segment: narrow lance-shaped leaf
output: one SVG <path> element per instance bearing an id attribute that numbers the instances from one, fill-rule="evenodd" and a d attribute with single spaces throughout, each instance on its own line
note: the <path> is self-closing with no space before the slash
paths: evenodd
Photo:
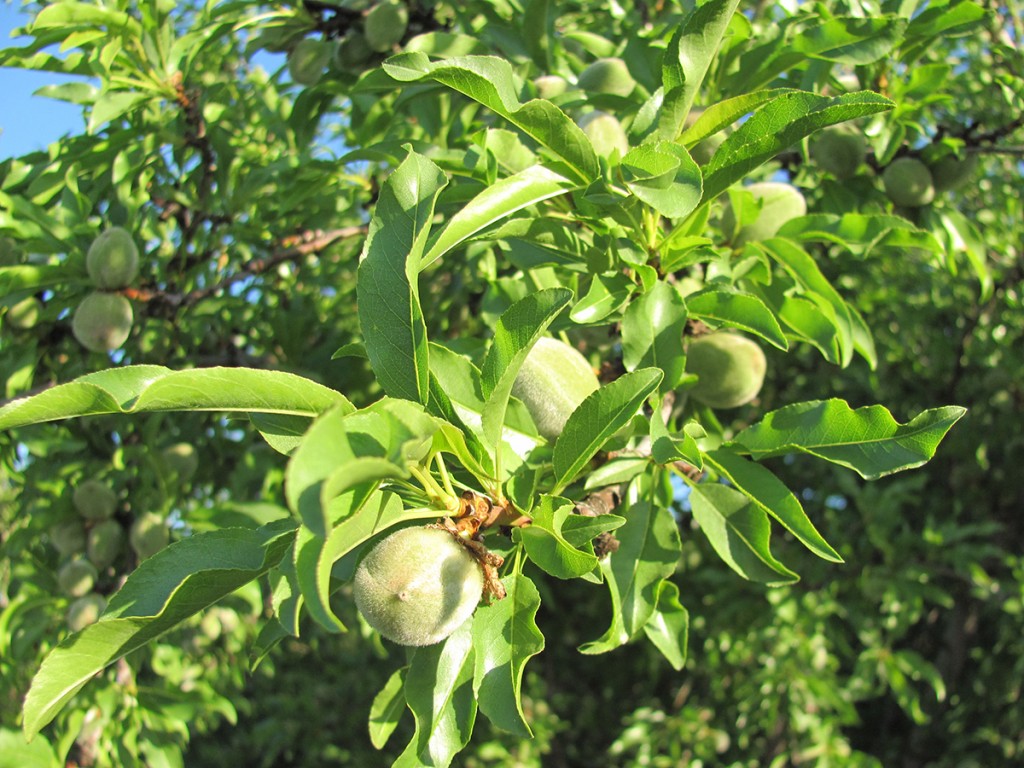
<path id="1" fill-rule="evenodd" d="M 684 373 L 683 334 L 688 317 L 687 306 L 678 290 L 667 282 L 659 281 L 654 288 L 631 302 L 623 316 L 622 333 L 623 364 L 627 370 L 634 370 L 640 367 L 660 368 L 664 376 L 658 390 L 665 392 L 678 386 Z"/>
<path id="2" fill-rule="evenodd" d="M 608 630 L 599 638 L 580 647 L 582 654 L 597 654 L 606 652 L 622 645 L 638 634 L 651 618 L 657 607 L 661 582 L 674 572 L 681 549 L 678 527 L 671 513 L 668 509 L 637 498 L 634 488 L 639 484 L 633 483 L 621 508 L 627 522 L 615 532 L 620 547 L 601 562 L 601 567 L 612 598 L 613 620 Z"/>
<path id="3" fill-rule="evenodd" d="M 767 515 L 745 495 L 725 485 L 706 481 L 693 487 L 690 498 L 694 518 L 720 558 L 745 579 L 772 585 L 788 584 L 798 580 L 798 576 L 776 559 L 770 551 L 770 525 Z"/>
<path id="4" fill-rule="evenodd" d="M 412 152 L 385 182 L 374 210 L 357 277 L 358 315 L 370 364 L 383 389 L 390 395 L 421 403 L 427 403 L 429 377 L 426 327 L 419 298 L 418 276 L 437 197 L 447 181 L 440 169 L 427 158 Z"/>
<path id="5" fill-rule="evenodd" d="M 472 98 L 522 130 L 565 162 L 577 177 L 577 181 L 590 182 L 599 175 L 599 164 L 593 148 L 583 131 L 563 112 L 551 102 L 537 99 L 521 105 L 516 95 L 515 76 L 507 60 L 489 56 L 475 56 L 455 57 L 432 63 L 422 52 L 408 52 L 391 57 L 383 65 L 384 70 L 395 80 L 409 82 L 430 78 Z"/>
<path id="6" fill-rule="evenodd" d="M 481 369 L 483 394 L 487 398 L 482 416 L 483 436 L 488 446 L 497 450 L 501 437 L 508 401 L 513 384 L 525 358 L 536 341 L 572 298 L 572 292 L 563 288 L 550 288 L 531 294 L 515 303 L 501 315 L 495 329 L 494 338 Z"/>
<path id="7" fill-rule="evenodd" d="M 711 0 L 691 11 L 670 42 L 665 54 L 662 69 L 662 84 L 664 91 L 664 99 L 658 120 L 658 133 L 663 140 L 673 141 L 680 135 L 684 122 L 708 70 L 717 53 L 723 36 L 739 4 L 739 0 Z"/>
<path id="8" fill-rule="evenodd" d="M 898 423 L 882 405 L 867 406 L 854 410 L 843 400 L 831 399 L 793 404 L 769 413 L 761 421 L 739 433 L 730 445 L 735 449 L 760 459 L 792 453 L 806 453 L 852 469 L 866 479 L 872 479 L 919 466 L 930 460 L 945 434 L 966 412 L 966 408 L 951 406 L 925 410 L 906 424 Z"/>
<path id="9" fill-rule="evenodd" d="M 474 647 L 471 629 L 472 621 L 467 621 L 444 641 L 434 645 L 418 648 L 413 652 L 405 683 L 406 701 L 416 720 L 416 731 L 407 747 L 393 764 L 393 768 L 447 768 L 456 754 L 468 743 L 475 723 L 477 704 L 473 689 L 474 661 Z"/>
<path id="10" fill-rule="evenodd" d="M 709 162 L 704 174 L 704 190 L 702 202 L 713 200 L 734 183 L 738 181 L 785 149 L 821 128 L 890 109 L 894 104 L 884 97 L 870 92 L 847 94 L 831 98 L 800 91 L 782 94 L 763 106 L 726 139 Z"/>
<path id="11" fill-rule="evenodd" d="M 540 595 L 532 581 L 520 572 L 512 572 L 502 580 L 507 594 L 504 599 L 479 607 L 474 615 L 472 625 L 475 653 L 474 685 L 481 710 L 494 725 L 517 736 L 530 739 L 532 734 L 522 709 L 521 690 L 523 674 L 527 661 L 544 649 L 544 638 L 536 623 L 536 614 L 540 606 Z"/>
<path id="12" fill-rule="evenodd" d="M 569 417 L 553 448 L 553 466 L 556 476 L 555 489 L 556 493 L 569 484 L 608 440 L 631 419 L 649 395 L 654 392 L 662 378 L 662 371 L 652 368 L 644 368 L 629 373 L 602 387 L 587 397 Z"/>
<path id="13" fill-rule="evenodd" d="M 350 410 L 352 406 L 342 394 L 307 379 L 290 373 L 240 368 L 207 368 L 174 372 L 161 366 L 142 365 L 114 368 L 86 375 L 33 396 L 13 401 L 0 408 L 0 430 L 66 418 L 106 414 L 183 410 L 202 411 L 240 411 L 315 416 L 335 406 Z"/>
<path id="14" fill-rule="evenodd" d="M 494 223 L 518 211 L 542 201 L 577 188 L 578 184 L 557 173 L 541 166 L 533 166 L 511 176 L 500 180 L 489 186 L 450 218 L 447 224 L 430 246 L 422 260 L 421 269 L 425 267 L 468 238 Z"/>
<path id="15" fill-rule="evenodd" d="M 722 323 L 757 335 L 779 348 L 784 350 L 788 349 L 788 342 L 773 313 L 759 298 L 751 294 L 734 291 L 706 290 L 687 297 L 686 305 L 689 315 L 716 323 Z"/>
<path id="16" fill-rule="evenodd" d="M 821 558 L 835 562 L 843 562 L 841 557 L 823 538 L 808 518 L 798 498 L 776 476 L 763 466 L 752 462 L 728 449 L 719 449 L 705 453 L 706 460 L 724 477 L 763 511 L 775 518 L 809 549 Z"/>
<path id="17" fill-rule="evenodd" d="M 38 733 L 94 675 L 113 662 L 171 629 L 180 622 L 260 576 L 280 561 L 292 540 L 294 525 L 291 521 L 281 521 L 256 529 L 231 528 L 192 536 L 174 544 L 142 562 L 111 600 L 106 611 L 99 621 L 65 640 L 47 656 L 34 678 L 25 701 L 23 728 L 28 737 Z"/>

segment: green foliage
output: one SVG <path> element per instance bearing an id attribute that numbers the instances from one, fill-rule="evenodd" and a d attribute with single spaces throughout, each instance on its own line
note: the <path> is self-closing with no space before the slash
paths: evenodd
<path id="1" fill-rule="evenodd" d="M 80 2 L 28 3 L 32 20 L 0 65 L 71 77 L 40 92 L 83 108 L 84 130 L 44 151 L 0 161 L 0 301 L 8 327 L 28 300 L 39 318 L 0 336 L 0 689 L 0 757 L 57 765 L 714 765 L 889 764 L 992 765 L 1020 763 L 1022 647 L 1019 494 L 1022 318 L 1019 221 L 1020 15 L 1016 2 L 987 10 L 970 0 L 861 6 L 836 0 L 813 5 L 548 2 L 221 4 Z M 473 584 L 452 625 L 403 650 L 392 643 L 424 613 L 386 629 L 359 585 L 381 544 L 410 530 L 439 540 L 398 559 L 433 560 L 452 547 Z M 714 339 L 741 339 L 758 366 L 735 399 L 708 399 L 700 349 Z M 141 263 L 111 281 L 99 275 L 89 243 L 115 221 L 128 229 Z M 917 162 L 947 191 L 954 158 L 977 161 L 976 183 L 926 199 L 893 194 Z M 115 487 L 114 503 L 82 518 L 76 491 L 91 477 Z M 71 577 L 84 549 L 97 567 L 92 585 Z M 539 405 L 557 405 L 558 430 L 537 416 Z M 840 136 L 849 162 L 821 149 Z"/>

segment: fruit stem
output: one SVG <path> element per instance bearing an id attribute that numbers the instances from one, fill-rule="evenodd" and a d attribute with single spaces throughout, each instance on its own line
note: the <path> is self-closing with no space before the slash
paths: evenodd
<path id="1" fill-rule="evenodd" d="M 420 484 L 432 503 L 441 508 L 450 511 L 458 507 L 458 500 L 454 494 L 449 494 L 438 484 L 429 471 L 426 471 L 416 464 L 409 464 L 408 468 L 411 474 Z"/>
<path id="2" fill-rule="evenodd" d="M 448 496 L 454 498 L 458 496 L 454 489 L 442 455 L 440 451 L 433 453 L 432 459 L 435 463 L 437 467 L 442 480 L 443 486 Z"/>

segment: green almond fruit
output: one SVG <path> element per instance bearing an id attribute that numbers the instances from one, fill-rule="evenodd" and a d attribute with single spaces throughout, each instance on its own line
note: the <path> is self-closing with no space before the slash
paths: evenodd
<path id="1" fill-rule="evenodd" d="M 717 332 L 694 338 L 687 349 L 686 370 L 698 376 L 700 380 L 688 393 L 697 401 L 714 408 L 734 408 L 751 402 L 760 391 L 766 374 L 766 358 L 761 348 L 748 338 L 728 332 Z"/>
<path id="2" fill-rule="evenodd" d="M 169 544 L 170 538 L 169 530 L 162 515 L 153 512 L 140 515 L 133 523 L 129 533 L 130 544 L 140 560 L 145 560 L 163 549 Z"/>
<path id="3" fill-rule="evenodd" d="M 97 621 L 105 609 L 107 601 L 102 596 L 95 593 L 91 593 L 78 598 L 70 604 L 66 616 L 66 622 L 71 632 L 78 632 Z"/>
<path id="4" fill-rule="evenodd" d="M 918 207 L 929 204 L 934 199 L 935 193 L 934 181 L 928 167 L 917 158 L 903 157 L 894 161 L 885 168 L 882 178 L 886 194 L 894 204 L 906 207 Z"/>
<path id="5" fill-rule="evenodd" d="M 120 524 L 114 520 L 107 520 L 97 524 L 89 530 L 87 540 L 87 555 L 89 559 L 99 570 L 103 570 L 112 565 L 122 550 L 124 542 L 124 532 Z"/>
<path id="6" fill-rule="evenodd" d="M 596 60 L 585 68 L 580 74 L 577 81 L 578 87 L 591 94 L 607 94 L 625 97 L 629 96 L 636 87 L 636 83 L 629 71 L 627 65 L 621 58 L 609 57 Z"/>
<path id="7" fill-rule="evenodd" d="M 361 71 L 370 59 L 374 53 L 365 36 L 357 32 L 350 32 L 340 40 L 335 53 L 335 60 L 339 68 L 348 71 Z"/>
<path id="8" fill-rule="evenodd" d="M 473 555 L 447 531 L 436 528 L 414 527 L 400 530 L 388 536 L 375 546 L 358 566 L 353 585 L 356 605 L 368 624 L 386 638 L 405 646 L 432 645 L 446 638 L 472 615 L 482 596 L 484 581 L 482 568 Z"/>
<path id="9" fill-rule="evenodd" d="M 130 334 L 134 317 L 131 305 L 127 298 L 119 294 L 95 292 L 85 297 L 76 309 L 72 321 L 72 330 L 75 337 L 85 348 L 95 352 L 104 353 L 117 349 L 123 345 Z"/>
<path id="10" fill-rule="evenodd" d="M 618 119 L 607 113 L 600 111 L 593 111 L 582 117 L 579 122 L 580 127 L 590 140 L 597 154 L 606 157 L 617 156 L 621 158 L 629 151 L 629 141 L 626 133 Z"/>
<path id="11" fill-rule="evenodd" d="M 120 227 L 111 227 L 100 234 L 91 244 L 86 256 L 86 266 L 88 274 L 96 287 L 102 290 L 115 290 L 123 288 L 131 284 L 137 278 L 139 262 L 139 250 L 130 232 Z"/>
<path id="12" fill-rule="evenodd" d="M 162 457 L 168 469 L 182 484 L 190 481 L 198 469 L 199 458 L 195 448 L 189 443 L 183 442 L 169 446 L 162 451 Z"/>
<path id="13" fill-rule="evenodd" d="M 65 594 L 72 597 L 83 597 L 93 589 L 98 574 L 94 565 L 86 559 L 78 558 L 67 563 L 59 569 L 57 577 L 60 590 Z"/>
<path id="14" fill-rule="evenodd" d="M 365 18 L 363 31 L 370 48 L 374 51 L 381 53 L 389 51 L 404 38 L 408 25 L 409 17 L 407 7 L 402 2 L 382 2 L 370 9 Z"/>
<path id="15" fill-rule="evenodd" d="M 943 192 L 957 189 L 961 187 L 973 177 L 978 165 L 978 154 L 969 154 L 960 159 L 954 155 L 948 155 L 929 166 L 936 192 Z"/>
<path id="16" fill-rule="evenodd" d="M 76 485 L 73 494 L 73 504 L 80 515 L 87 520 L 103 520 L 111 518 L 116 510 L 117 500 L 116 493 L 106 484 L 96 479 L 88 479 Z"/>
<path id="17" fill-rule="evenodd" d="M 59 522 L 52 527 L 49 532 L 50 541 L 61 555 L 68 556 L 79 554 L 85 550 L 87 539 L 85 529 L 81 521 L 77 519 L 70 519 Z"/>
<path id="18" fill-rule="evenodd" d="M 807 213 L 806 201 L 801 191 L 789 184 L 778 182 L 758 182 L 743 188 L 760 204 L 760 209 L 755 219 L 747 223 L 736 232 L 736 219 L 731 204 L 727 201 L 722 218 L 722 226 L 726 235 L 732 237 L 731 243 L 738 248 L 747 242 L 764 240 L 773 237 L 787 221 Z"/>
<path id="19" fill-rule="evenodd" d="M 537 89 L 538 96 L 543 99 L 551 99 L 565 93 L 568 89 L 568 82 L 562 77 L 555 75 L 545 75 L 536 78 L 533 83 Z"/>
<path id="20" fill-rule="evenodd" d="M 549 337 L 541 337 L 533 346 L 524 361 L 513 384 L 511 393 L 523 402 L 542 436 L 553 442 L 561 433 L 568 418 L 585 399 L 599 388 L 600 383 L 589 362 L 578 350 L 559 340 Z"/>
<path id="21" fill-rule="evenodd" d="M 823 129 L 811 142 L 810 153 L 812 158 L 820 168 L 840 179 L 852 178 L 867 158 L 868 144 L 862 133 L 853 126 L 843 124 Z"/>

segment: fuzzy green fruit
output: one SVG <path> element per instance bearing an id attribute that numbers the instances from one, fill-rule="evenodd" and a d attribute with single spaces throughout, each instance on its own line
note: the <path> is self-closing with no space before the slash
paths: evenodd
<path id="1" fill-rule="evenodd" d="M 924 163 L 914 158 L 904 157 L 896 160 L 886 167 L 882 177 L 886 193 L 892 202 L 900 206 L 915 207 L 926 205 L 934 199 L 935 189 L 931 173 Z"/>
<path id="2" fill-rule="evenodd" d="M 592 94 L 608 94 L 626 97 L 630 95 L 636 87 L 636 83 L 623 60 L 619 58 L 610 57 L 596 60 L 585 68 L 578 77 L 578 84 L 585 92 Z"/>
<path id="3" fill-rule="evenodd" d="M 168 545 L 170 539 L 169 530 L 162 516 L 153 512 L 140 515 L 133 523 L 129 535 L 130 544 L 140 560 L 145 560 L 160 551 Z"/>
<path id="4" fill-rule="evenodd" d="M 340 40 L 335 53 L 335 61 L 339 68 L 350 71 L 361 71 L 374 53 L 365 36 L 357 32 L 350 32 Z"/>
<path id="5" fill-rule="evenodd" d="M 609 157 L 616 153 L 622 158 L 629 150 L 629 142 L 625 131 L 618 120 L 613 116 L 601 111 L 593 111 L 582 117 L 579 122 L 580 127 L 590 140 L 596 152 L 601 156 Z"/>
<path id="6" fill-rule="evenodd" d="M 71 632 L 78 632 L 97 621 L 106 607 L 106 601 L 101 595 L 90 593 L 73 601 L 69 607 L 66 616 L 66 622 Z"/>
<path id="7" fill-rule="evenodd" d="M 589 362 L 578 350 L 559 340 L 549 337 L 542 337 L 533 346 L 522 365 L 513 384 L 512 394 L 524 403 L 541 435 L 553 442 L 561 433 L 569 416 L 587 397 L 598 389 L 600 384 Z"/>
<path id="8" fill-rule="evenodd" d="M 86 266 L 88 274 L 96 287 L 102 290 L 116 290 L 127 286 L 132 283 L 138 274 L 139 252 L 132 236 L 127 230 L 119 227 L 111 227 L 103 232 L 93 241 L 86 255 Z"/>
<path id="9" fill-rule="evenodd" d="M 840 179 L 848 179 L 855 175 L 867 156 L 868 145 L 862 133 L 852 126 L 843 124 L 823 129 L 811 143 L 810 154 L 819 167 Z"/>
<path id="10" fill-rule="evenodd" d="M 75 337 L 82 345 L 91 351 L 103 353 L 112 351 L 122 346 L 130 334 L 134 317 L 130 302 L 123 296 L 111 293 L 95 292 L 85 297 L 76 309 L 72 321 L 72 330 Z"/>
<path id="11" fill-rule="evenodd" d="M 68 519 L 55 524 L 49 533 L 50 541 L 60 554 L 64 556 L 69 556 L 77 554 L 85 550 L 86 544 L 86 532 L 80 520 L 76 519 Z"/>
<path id="12" fill-rule="evenodd" d="M 33 296 L 29 296 L 9 308 L 6 314 L 6 321 L 12 327 L 19 330 L 26 330 L 35 326 L 38 321 L 42 307 L 42 305 L 38 299 Z"/>
<path id="13" fill-rule="evenodd" d="M 374 51 L 382 53 L 389 51 L 403 38 L 407 29 L 409 20 L 408 11 L 404 4 L 400 2 L 383 2 L 370 9 L 364 20 L 364 33 L 370 48 Z"/>
<path id="14" fill-rule="evenodd" d="M 747 242 L 763 240 L 773 237 L 784 224 L 794 218 L 806 214 L 807 209 L 805 199 L 800 191 L 791 185 L 779 182 L 761 182 L 745 186 L 744 190 L 752 194 L 761 206 L 756 218 L 739 229 L 733 237 L 732 244 L 738 247 Z M 735 214 L 730 203 L 727 203 L 722 215 L 722 227 L 727 236 L 732 236 L 736 226 Z"/>
<path id="15" fill-rule="evenodd" d="M 188 482 L 195 474 L 198 468 L 199 460 L 196 450 L 191 444 L 182 442 L 165 448 L 162 452 L 163 459 L 170 472 L 182 483 Z"/>
<path id="16" fill-rule="evenodd" d="M 536 78 L 533 84 L 537 87 L 538 96 L 543 99 L 551 99 L 565 93 L 568 89 L 568 82 L 562 77 L 555 75 L 545 75 Z"/>
<path id="17" fill-rule="evenodd" d="M 416 527 L 403 529 L 388 536 L 373 548 L 358 566 L 354 581 L 354 596 L 357 607 L 368 623 L 384 637 L 402 645 L 413 646 L 433 645 L 447 637 L 470 617 L 481 599 L 484 581 L 482 568 L 473 555 L 448 532 L 437 528 Z"/>
<path id="18" fill-rule="evenodd" d="M 733 408 L 746 404 L 755 398 L 761 389 L 766 371 L 766 358 L 760 347 L 749 339 L 732 333 L 717 332 L 693 339 L 687 351 L 686 370 L 699 376 L 698 384 L 688 392 L 697 401 L 714 408 Z"/>
<path id="19" fill-rule="evenodd" d="M 82 597 L 93 589 L 98 574 L 93 564 L 87 560 L 79 558 L 66 563 L 58 572 L 58 585 L 63 593 L 72 597 Z"/>
<path id="20" fill-rule="evenodd" d="M 114 520 L 107 520 L 99 523 L 89 530 L 87 540 L 87 554 L 90 561 L 100 570 L 107 568 L 115 561 L 122 549 L 124 541 L 124 532 L 120 524 Z"/>
<path id="21" fill-rule="evenodd" d="M 107 485 L 96 479 L 89 479 L 78 484 L 75 488 L 73 494 L 73 503 L 76 509 L 82 517 L 88 520 L 103 520 L 111 518 L 116 510 L 117 497 L 114 491 Z"/>
<path id="22" fill-rule="evenodd" d="M 936 192 L 943 192 L 956 189 L 962 186 L 971 179 L 978 165 L 978 154 L 969 154 L 963 158 L 959 158 L 953 155 L 947 155 L 929 167 Z"/>
<path id="23" fill-rule="evenodd" d="M 305 86 L 311 86 L 319 81 L 332 55 L 332 48 L 330 43 L 321 40 L 311 39 L 303 39 L 297 43 L 287 56 L 287 66 L 290 77 L 295 83 Z"/>

